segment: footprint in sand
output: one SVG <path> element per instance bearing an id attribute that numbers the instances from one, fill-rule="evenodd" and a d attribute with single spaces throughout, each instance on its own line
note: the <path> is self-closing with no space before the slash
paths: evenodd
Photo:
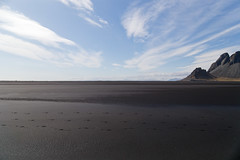
<path id="1" fill-rule="evenodd" d="M 86 127 L 79 127 L 78 130 L 84 129 L 87 130 L 90 128 Z"/>
<path id="2" fill-rule="evenodd" d="M 16 125 L 15 127 L 24 128 L 26 126 L 20 126 Z"/>
<path id="3" fill-rule="evenodd" d="M 56 130 L 60 131 L 72 131 L 70 129 L 66 129 L 61 128 Z"/>
<path id="4" fill-rule="evenodd" d="M 225 128 L 226 129 L 218 129 L 218 131 L 229 131 L 229 130 Z"/>
<path id="5" fill-rule="evenodd" d="M 101 129 L 101 131 L 108 131 L 109 132 L 113 130 L 109 129 Z"/>
<path id="6" fill-rule="evenodd" d="M 167 117 L 169 118 L 171 116 L 168 114 L 164 116 Z"/>
<path id="7" fill-rule="evenodd" d="M 124 128 L 124 130 L 133 130 L 135 128 L 130 127 L 128 128 Z"/>
<path id="8" fill-rule="evenodd" d="M 101 121 L 106 124 L 109 122 L 107 121 Z"/>

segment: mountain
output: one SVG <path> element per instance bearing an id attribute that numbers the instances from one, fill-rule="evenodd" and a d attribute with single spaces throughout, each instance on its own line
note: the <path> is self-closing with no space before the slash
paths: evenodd
<path id="1" fill-rule="evenodd" d="M 240 51 L 238 51 L 232 55 L 230 58 L 228 53 L 225 53 L 220 56 L 217 61 L 212 64 L 208 71 L 211 74 L 216 77 L 233 78 L 240 78 Z"/>
<path id="2" fill-rule="evenodd" d="M 212 75 L 205 70 L 199 67 L 200 68 L 196 68 L 190 75 L 183 79 L 183 81 L 191 81 L 204 80 L 208 80 L 216 78 L 216 77 Z"/>
<path id="3" fill-rule="evenodd" d="M 240 51 L 238 51 L 236 52 L 230 56 L 229 55 L 228 53 L 223 53 L 217 60 L 217 61 L 213 63 L 207 71 L 201 68 L 196 68 L 190 75 L 183 79 L 183 81 L 189 81 L 208 80 L 227 80 L 231 81 L 236 80 L 240 80 Z"/>

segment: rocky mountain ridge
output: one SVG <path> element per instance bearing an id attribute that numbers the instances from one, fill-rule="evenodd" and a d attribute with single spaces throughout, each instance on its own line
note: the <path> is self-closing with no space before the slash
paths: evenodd
<path id="1" fill-rule="evenodd" d="M 183 79 L 185 81 L 204 80 L 213 80 L 217 78 L 240 78 L 240 51 L 238 51 L 236 52 L 230 56 L 229 55 L 228 53 L 224 53 L 218 58 L 216 62 L 213 63 L 207 71 L 201 68 L 200 67 L 195 69 L 190 75 Z"/>
<path id="2" fill-rule="evenodd" d="M 198 80 L 208 80 L 216 78 L 217 77 L 215 77 L 209 73 L 205 70 L 200 67 L 198 68 L 196 68 L 190 75 L 183 79 L 183 80 L 187 81 Z"/>

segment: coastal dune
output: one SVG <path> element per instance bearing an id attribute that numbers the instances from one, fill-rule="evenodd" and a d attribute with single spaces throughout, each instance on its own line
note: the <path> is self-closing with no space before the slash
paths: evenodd
<path id="1" fill-rule="evenodd" d="M 164 82 L 127 82 L 123 83 L 111 82 L 77 82 L 68 82 L 63 83 L 53 82 L 36 82 L 32 83 L 22 82 L 16 83 L 5 82 L 0 87 L 0 159 L 45 159 L 53 160 L 82 159 L 93 160 L 98 159 L 102 160 L 121 159 L 150 159 L 173 160 L 177 159 L 194 160 L 208 159 L 215 160 L 237 159 L 239 155 L 240 133 L 239 103 L 235 94 L 240 91 L 240 85 L 237 83 L 215 83 L 210 85 L 202 83 Z M 209 99 L 210 93 L 213 100 Z M 226 93 L 220 93 L 224 91 L 229 91 Z M 215 102 L 218 98 L 219 102 Z"/>

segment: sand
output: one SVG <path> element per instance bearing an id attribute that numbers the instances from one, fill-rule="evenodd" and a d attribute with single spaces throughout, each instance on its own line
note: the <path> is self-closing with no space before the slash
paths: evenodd
<path id="1" fill-rule="evenodd" d="M 0 82 L 0 159 L 9 160 L 15 159 L 60 160 L 123 160 L 141 160 L 149 159 L 174 160 L 178 159 L 191 160 L 235 160 L 239 159 L 240 143 L 240 116 L 239 100 L 236 99 L 240 90 L 240 85 L 237 83 L 198 83 L 134 82 L 63 82 Z M 202 95 L 212 94 L 212 98 L 220 101 L 216 102 Z M 228 93 L 217 93 L 221 91 L 228 91 Z M 226 103 L 231 99 L 232 103 Z M 224 100 L 223 95 L 227 95 Z M 199 97 L 199 101 L 195 100 Z"/>

